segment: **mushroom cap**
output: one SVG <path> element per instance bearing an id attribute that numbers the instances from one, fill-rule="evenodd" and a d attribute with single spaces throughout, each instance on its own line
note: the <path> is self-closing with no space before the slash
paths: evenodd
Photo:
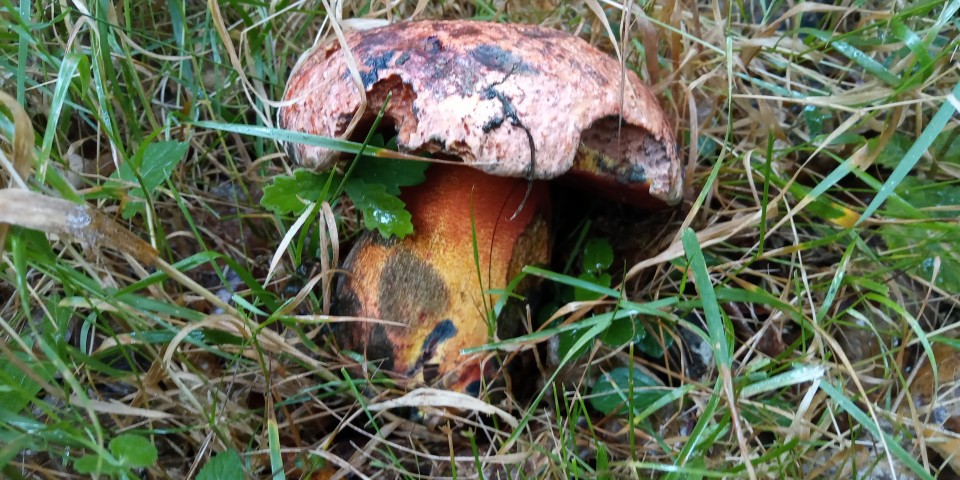
<path id="1" fill-rule="evenodd" d="M 666 204 L 678 203 L 682 194 L 682 176 L 673 133 L 655 97 L 631 70 L 623 71 L 618 61 L 577 37 L 561 31 L 529 25 L 465 21 L 424 21 L 399 23 L 375 29 L 347 32 L 345 41 L 357 63 L 368 100 L 363 121 L 374 118 L 390 93 L 384 120 L 397 128 L 399 149 L 455 158 L 492 175 L 549 179 L 571 172 L 591 183 L 618 190 L 637 191 L 640 197 L 652 197 Z M 329 137 L 341 137 L 360 107 L 360 98 L 340 43 L 334 41 L 319 46 L 301 58 L 287 85 L 279 121 L 283 128 Z M 306 165 L 328 169 L 335 160 L 332 150 L 298 143 L 289 147 L 290 154 Z M 603 160 L 577 160 L 598 153 Z"/>

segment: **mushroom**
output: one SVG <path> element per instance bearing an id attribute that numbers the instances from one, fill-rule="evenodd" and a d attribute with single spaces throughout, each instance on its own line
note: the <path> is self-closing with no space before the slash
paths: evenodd
<path id="1" fill-rule="evenodd" d="M 624 76 L 619 62 L 571 34 L 535 26 L 468 21 L 426 21 L 401 23 L 345 34 L 350 54 L 356 61 L 369 105 L 380 107 L 390 95 L 383 122 L 396 128 L 399 149 L 461 162 L 466 166 L 432 165 L 424 184 L 404 190 L 401 196 L 413 216 L 414 234 L 401 240 L 386 240 L 371 231 L 361 236 L 345 261 L 334 299 L 336 313 L 400 323 L 351 322 L 338 324 L 333 333 L 340 347 L 362 352 L 368 360 L 382 360 L 384 369 L 455 390 L 476 393 L 495 368 L 480 358 L 462 356 L 462 349 L 486 344 L 494 330 L 487 322 L 488 299 L 503 291 L 525 264 L 546 264 L 550 257 L 550 199 L 544 181 L 558 177 L 613 200 L 650 208 L 676 204 L 682 196 L 682 177 L 673 134 L 654 96 L 630 70 Z M 331 137 L 343 135 L 360 108 L 361 99 L 348 68 L 348 55 L 338 42 L 330 42 L 302 56 L 288 83 L 279 120 L 284 128 Z M 305 165 L 327 169 L 336 163 L 335 153 L 318 146 L 288 145 L 291 155 Z M 496 333 L 502 338 L 517 329 L 519 319 L 499 319 Z M 360 125 L 369 124 L 380 108 L 369 108 L 361 113 Z"/>

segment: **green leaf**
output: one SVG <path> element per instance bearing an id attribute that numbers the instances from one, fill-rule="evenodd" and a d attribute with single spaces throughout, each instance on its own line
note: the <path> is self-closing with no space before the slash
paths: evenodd
<path id="1" fill-rule="evenodd" d="M 830 121 L 834 116 L 830 112 L 812 105 L 808 105 L 803 108 L 802 115 L 811 136 L 815 137 L 820 135 L 827 130 L 826 123 Z"/>
<path id="2" fill-rule="evenodd" d="M 31 377 L 17 368 L 14 363 L 4 361 L 0 366 L 0 415 L 14 415 L 19 413 L 35 398 L 41 388 Z M 33 373 L 47 380 L 52 379 L 57 370 L 47 362 L 37 362 L 32 360 L 26 355 L 19 352 L 13 353 L 18 359 L 31 367 Z"/>
<path id="3" fill-rule="evenodd" d="M 317 202 L 329 200 L 323 192 L 330 190 L 327 186 L 330 174 L 315 172 L 303 169 L 296 169 L 293 176 L 280 176 L 274 177 L 271 183 L 264 188 L 260 203 L 264 207 L 280 215 L 292 214 L 297 215 L 304 211 L 308 202 Z"/>
<path id="4" fill-rule="evenodd" d="M 413 233 L 412 215 L 404 208 L 406 204 L 395 195 L 388 192 L 386 186 L 382 184 L 371 184 L 358 177 L 352 177 L 345 183 L 344 190 L 354 203 L 362 212 L 365 227 L 370 230 L 377 229 L 385 239 L 394 236 L 401 238 Z"/>
<path id="5" fill-rule="evenodd" d="M 582 265 L 585 272 L 598 273 L 606 270 L 612 265 L 614 258 L 614 253 L 609 241 L 603 238 L 592 238 L 584 245 L 583 261 Z M 605 286 L 609 286 L 609 281 Z"/>
<path id="6" fill-rule="evenodd" d="M 960 229 L 956 225 L 943 222 L 926 222 L 907 224 L 885 224 L 880 230 L 880 234 L 898 260 L 902 260 L 904 269 L 929 281 L 937 272 L 936 282 L 937 286 L 952 294 L 960 294 L 960 254 L 955 247 L 956 238 L 960 235 Z M 935 266 L 938 258 L 940 262 L 939 270 Z"/>
<path id="7" fill-rule="evenodd" d="M 110 440 L 109 447 L 111 458 L 105 458 L 98 455 L 87 454 L 77 459 L 74 463 L 74 468 L 81 474 L 97 472 L 105 474 L 113 474 L 120 473 L 130 468 L 150 467 L 157 462 L 158 452 L 155 446 L 147 439 L 141 436 L 132 434 L 122 434 Z"/>
<path id="8" fill-rule="evenodd" d="M 928 47 L 920 36 L 896 18 L 891 21 L 891 29 L 894 35 L 907 46 L 914 55 L 914 60 L 917 65 L 922 80 L 928 77 L 933 65 L 933 61 L 928 52 Z"/>
<path id="9" fill-rule="evenodd" d="M 917 177 L 907 177 L 898 187 L 897 192 L 905 200 L 917 209 L 932 209 L 928 213 L 931 217 L 949 219 L 956 218 L 960 205 L 960 185 L 922 182 Z M 932 210 L 937 207 L 941 209 Z"/>
<path id="10" fill-rule="evenodd" d="M 719 368 L 732 365 L 732 361 L 730 341 L 726 326 L 706 264 L 698 238 L 692 229 L 688 228 L 681 233 L 681 240 L 691 269 L 694 282 L 703 305 L 703 310 L 708 330 L 709 339 Z"/>
<path id="11" fill-rule="evenodd" d="M 280 452 L 279 428 L 276 420 L 271 418 L 267 422 L 268 445 L 269 447 L 268 451 L 273 475 L 273 480 L 285 480 L 285 476 L 282 456 Z"/>
<path id="12" fill-rule="evenodd" d="M 650 335 L 644 327 L 643 322 L 638 316 L 633 316 L 628 319 L 621 319 L 613 322 L 609 328 L 602 334 L 600 338 L 604 343 L 613 347 L 619 347 L 628 343 L 632 343 L 643 353 L 655 358 L 661 358 L 664 354 L 664 347 L 669 347 L 673 342 L 673 337 L 669 335 L 664 336 L 663 341 L 665 345 L 661 345 L 661 340 L 654 335 Z"/>
<path id="13" fill-rule="evenodd" d="M 596 470 L 598 479 L 608 480 L 612 478 L 609 463 L 610 460 L 608 450 L 606 446 L 603 442 L 597 441 L 596 444 Z"/>
<path id="14" fill-rule="evenodd" d="M 591 396 L 591 405 L 596 409 L 606 415 L 613 413 L 623 414 L 627 412 L 628 401 L 633 401 L 630 405 L 634 411 L 638 412 L 658 400 L 665 394 L 664 390 L 658 388 L 659 383 L 639 369 L 631 369 L 627 367 L 619 367 L 602 376 L 600 380 L 594 385 Z M 631 370 L 632 372 L 632 399 L 630 393 L 631 383 Z"/>
<path id="15" fill-rule="evenodd" d="M 590 272 L 586 272 L 579 275 L 578 278 L 579 279 L 599 287 L 610 287 L 612 280 L 610 275 L 606 273 L 595 274 Z M 603 296 L 599 293 L 592 289 L 590 290 L 577 287 L 574 290 L 574 299 L 577 301 L 588 301 L 597 300 Z"/>
<path id="16" fill-rule="evenodd" d="M 903 158 L 913 142 L 913 139 L 904 134 L 898 132 L 893 135 L 889 141 L 879 153 L 876 162 L 880 165 L 892 169 L 898 165 Z M 874 148 L 880 138 L 876 138 L 869 141 L 871 148 Z"/>
<path id="17" fill-rule="evenodd" d="M 125 204 L 121 214 L 123 218 L 128 219 L 139 213 L 144 212 L 145 203 L 134 199 L 145 199 L 144 190 L 151 192 L 157 188 L 167 180 L 178 163 L 183 160 L 189 145 L 185 142 L 163 141 L 151 143 L 142 144 L 136 155 L 127 161 L 122 163 L 112 177 L 140 186 L 131 189 L 129 194 L 132 199 Z M 109 182 L 104 187 L 108 189 L 117 187 Z"/>
<path id="18" fill-rule="evenodd" d="M 948 162 L 954 164 L 960 164 L 960 130 L 956 129 L 952 129 L 940 133 L 934 141 L 932 145 L 932 151 L 934 158 L 942 162 Z"/>
<path id="19" fill-rule="evenodd" d="M 628 319 L 623 319 L 613 322 L 609 328 L 601 336 L 601 341 L 611 346 L 618 347 L 627 343 L 638 341 L 647 335 L 647 333 L 642 324 L 635 316 Z"/>
<path id="20" fill-rule="evenodd" d="M 364 155 L 358 161 L 348 172 L 343 189 L 363 214 L 365 227 L 370 230 L 377 229 L 386 238 L 393 236 L 401 238 L 413 232 L 412 216 L 405 208 L 405 203 L 397 197 L 401 194 L 401 188 L 420 184 L 426 179 L 425 172 L 429 166 L 429 163 L 375 157 Z M 370 139 L 370 144 L 378 147 L 383 144 L 383 138 L 374 134 Z M 387 148 L 396 148 L 396 136 L 387 143 Z"/>
<path id="21" fill-rule="evenodd" d="M 55 136 L 57 132 L 61 114 L 69 93 L 69 87 L 76 71 L 81 62 L 88 62 L 88 58 L 78 53 L 69 53 L 62 60 L 57 77 L 57 81 L 54 93 L 52 97 L 50 112 L 48 116 L 46 127 L 41 145 L 41 161 L 46 162 L 49 156 Z"/>
<path id="22" fill-rule="evenodd" d="M 830 382 L 821 382 L 821 389 L 831 397 L 842 410 L 850 414 L 858 425 L 870 432 L 876 438 L 883 437 L 886 449 L 921 479 L 931 479 L 935 478 L 908 452 L 890 434 L 878 428 L 876 420 L 859 408 L 846 394 L 843 389 Z"/>
<path id="23" fill-rule="evenodd" d="M 929 121 L 921 134 L 906 153 L 901 161 L 871 201 L 856 223 L 857 225 L 871 216 L 893 194 L 895 189 L 906 177 L 927 150 L 944 130 L 956 110 L 956 105 L 945 99 L 940 108 Z M 960 97 L 960 81 L 952 89 L 953 98 Z"/>
<path id="24" fill-rule="evenodd" d="M 579 344 L 576 351 L 572 350 L 577 346 L 580 339 L 591 327 L 584 326 L 561 332 L 557 336 L 558 340 L 557 347 L 557 354 L 559 358 L 566 358 L 568 355 L 572 359 L 578 358 L 584 354 L 591 345 L 589 342 Z"/>
<path id="25" fill-rule="evenodd" d="M 178 163 L 182 161 L 187 151 L 188 146 L 187 142 L 165 141 L 146 144 L 142 147 L 133 158 L 121 164 L 116 174 L 122 180 L 135 183 L 142 181 L 142 187 L 150 191 L 159 187 L 170 175 Z"/>
<path id="26" fill-rule="evenodd" d="M 241 459 L 237 451 L 231 449 L 219 453 L 210 458 L 199 472 L 196 478 L 198 480 L 240 479 L 245 478 Z"/>
<path id="27" fill-rule="evenodd" d="M 109 462 L 105 459 L 101 462 L 99 456 L 87 454 L 79 458 L 74 461 L 74 469 L 81 474 L 88 474 L 96 472 L 103 474 L 111 474 L 118 473 L 124 470 L 123 466 L 116 465 Z"/>
<path id="28" fill-rule="evenodd" d="M 377 184 L 384 185 L 387 194 L 400 195 L 400 187 L 417 185 L 425 181 L 425 172 L 429 166 L 427 162 L 408 161 L 363 156 L 355 172 L 351 175 L 351 180 L 356 179 L 361 180 L 369 184 Z"/>
<path id="29" fill-rule="evenodd" d="M 130 434 L 121 434 L 110 441 L 109 448 L 111 452 L 122 466 L 129 467 L 147 467 L 153 465 L 157 460 L 158 456 L 158 452 L 155 446 L 148 439 L 138 435 Z"/>

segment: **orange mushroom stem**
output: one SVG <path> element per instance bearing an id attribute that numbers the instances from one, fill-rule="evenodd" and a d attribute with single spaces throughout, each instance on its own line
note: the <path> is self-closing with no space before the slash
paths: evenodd
<path id="1" fill-rule="evenodd" d="M 428 172 L 428 181 L 418 186 L 405 189 L 401 195 L 413 217 L 414 234 L 401 240 L 384 238 L 375 232 L 365 232 L 342 265 L 347 273 L 337 287 L 335 299 L 336 313 L 345 316 L 394 321 L 403 325 L 369 322 L 340 324 L 334 330 L 339 346 L 362 353 L 369 362 L 381 361 L 384 368 L 423 383 L 436 383 L 445 388 L 477 394 L 484 379 L 490 380 L 494 365 L 480 356 L 463 356 L 461 350 L 487 343 L 496 329 L 490 329 L 488 311 L 503 291 L 524 265 L 547 264 L 550 253 L 550 198 L 544 182 L 487 175 L 469 167 L 436 164 Z M 511 336 L 520 324 L 519 319 L 499 319 L 499 335 Z"/>

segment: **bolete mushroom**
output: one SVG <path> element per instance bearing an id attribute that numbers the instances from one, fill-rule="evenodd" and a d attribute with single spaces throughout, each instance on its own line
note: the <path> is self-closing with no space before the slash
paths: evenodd
<path id="1" fill-rule="evenodd" d="M 682 178 L 673 135 L 654 96 L 630 70 L 624 76 L 619 62 L 571 34 L 535 26 L 467 21 L 421 21 L 346 33 L 346 44 L 357 63 L 370 108 L 362 113 L 361 125 L 369 123 L 390 94 L 383 121 L 396 129 L 399 149 L 461 161 L 465 166 L 436 165 L 429 168 L 425 184 L 403 190 L 402 197 L 413 216 L 414 234 L 401 240 L 385 240 L 375 233 L 363 234 L 345 261 L 334 299 L 338 314 L 400 322 L 402 326 L 357 322 L 339 324 L 334 333 L 340 347 L 362 352 L 368 360 L 383 360 L 385 369 L 429 381 L 436 377 L 442 387 L 476 393 L 483 379 L 489 379 L 491 366 L 461 355 L 462 349 L 487 343 L 493 330 L 487 325 L 488 293 L 503 290 L 525 264 L 546 264 L 550 255 L 550 198 L 543 181 L 559 177 L 614 200 L 651 208 L 678 203 L 682 195 Z M 330 137 L 341 136 L 358 112 L 361 99 L 348 67 L 348 57 L 339 42 L 330 42 L 304 56 L 290 77 L 279 121 L 284 128 Z M 305 165 L 327 169 L 336 161 L 333 152 L 317 146 L 289 145 L 289 153 Z"/>

